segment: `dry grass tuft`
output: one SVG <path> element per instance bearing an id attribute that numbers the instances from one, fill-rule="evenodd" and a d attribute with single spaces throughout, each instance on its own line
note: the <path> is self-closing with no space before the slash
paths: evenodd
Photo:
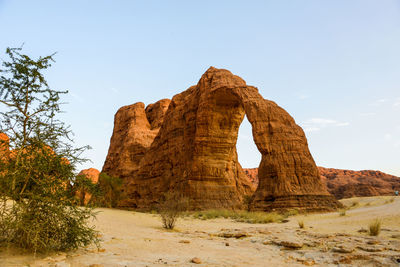
<path id="1" fill-rule="evenodd" d="M 370 236 L 378 236 L 381 230 L 381 221 L 380 219 L 376 219 L 371 223 L 369 225 L 368 232 Z"/>
<path id="2" fill-rule="evenodd" d="M 304 221 L 300 220 L 301 221 L 298 221 L 299 228 L 304 229 L 305 225 L 304 226 Z"/>

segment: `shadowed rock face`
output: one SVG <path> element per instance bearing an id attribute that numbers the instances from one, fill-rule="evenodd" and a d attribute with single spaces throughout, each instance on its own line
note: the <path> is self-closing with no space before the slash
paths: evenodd
<path id="1" fill-rule="evenodd" d="M 147 208 L 158 203 L 163 194 L 168 191 L 174 191 L 189 199 L 191 209 L 224 208 L 241 208 L 244 195 L 252 195 L 255 187 L 247 178 L 238 161 L 236 148 L 236 144 L 239 127 L 245 115 L 251 124 L 255 143 L 262 156 L 259 171 L 259 185 L 254 194 L 251 208 L 255 210 L 266 210 L 296 208 L 308 210 L 331 210 L 341 206 L 328 192 L 321 182 L 317 168 L 308 149 L 307 141 L 302 130 L 288 113 L 273 102 L 263 98 L 255 87 L 247 86 L 244 80 L 228 71 L 211 67 L 201 78 L 198 84 L 173 97 L 165 114 L 153 112 L 154 117 L 145 114 L 143 102 L 122 108 L 116 113 L 114 130 L 109 152 L 103 171 L 113 175 L 125 178 L 128 201 L 120 204 L 132 207 Z M 161 127 L 152 130 L 150 124 L 156 120 Z M 147 106 L 146 110 L 152 111 L 157 104 Z"/>

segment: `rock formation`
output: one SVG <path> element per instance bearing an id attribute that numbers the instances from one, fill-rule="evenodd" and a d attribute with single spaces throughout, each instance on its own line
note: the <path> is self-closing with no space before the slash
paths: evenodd
<path id="1" fill-rule="evenodd" d="M 307 210 L 333 210 L 341 205 L 328 192 L 322 183 L 317 168 L 309 151 L 305 134 L 288 113 L 273 102 L 263 98 L 255 87 L 246 85 L 245 81 L 226 70 L 210 67 L 196 85 L 173 97 L 166 111 L 163 105 L 155 103 L 144 109 L 144 103 L 139 103 L 121 108 L 115 116 L 115 124 L 108 155 L 103 170 L 111 175 L 118 176 L 124 179 L 127 199 L 121 206 L 141 208 L 149 208 L 159 203 L 164 193 L 171 191 L 189 199 L 190 209 L 225 208 L 241 208 L 245 195 L 252 195 L 255 187 L 247 178 L 238 161 L 236 147 L 239 126 L 246 115 L 252 126 L 254 140 L 262 158 L 259 169 L 259 184 L 252 198 L 251 208 L 255 210 L 267 210 L 297 208 Z"/>
<path id="2" fill-rule="evenodd" d="M 112 176 L 116 176 L 123 179 L 128 178 L 138 169 L 139 163 L 142 158 L 149 148 L 157 134 L 161 125 L 165 113 L 170 103 L 170 99 L 164 99 L 150 105 L 145 109 L 145 105 L 141 102 L 120 108 L 116 114 L 114 120 L 114 128 L 107 157 L 104 165 L 102 171 Z"/>
<path id="3" fill-rule="evenodd" d="M 8 153 L 9 149 L 9 137 L 5 134 L 0 132 L 0 156 L 2 156 L 7 153 Z"/>
<path id="4" fill-rule="evenodd" d="M 322 180 L 327 185 L 328 191 L 338 199 L 356 197 L 384 195 L 393 195 L 395 191 L 400 191 L 400 177 L 393 176 L 379 171 L 369 170 L 356 171 L 335 169 L 319 167 Z"/>
<path id="5" fill-rule="evenodd" d="M 78 175 L 79 176 L 84 176 L 90 180 L 91 182 L 95 184 L 98 183 L 100 172 L 100 171 L 94 168 L 88 168 L 90 169 L 85 169 L 81 171 Z M 77 190 L 76 195 L 79 199 L 81 204 L 83 205 L 87 205 L 92 197 L 90 193 L 83 191 L 78 191 Z"/>
<path id="6" fill-rule="evenodd" d="M 256 187 L 258 186 L 258 168 L 243 168 L 243 170 L 252 184 Z"/>
<path id="7" fill-rule="evenodd" d="M 395 191 L 400 191 L 400 177 L 393 176 L 379 171 L 369 170 L 363 170 L 359 171 L 335 169 L 331 168 L 318 167 L 322 181 L 327 187 L 328 191 L 338 199 L 356 197 L 363 197 L 385 195 L 393 195 Z M 248 169 L 244 168 L 244 171 L 252 183 L 256 186 L 258 185 L 258 168 L 252 168 Z"/>

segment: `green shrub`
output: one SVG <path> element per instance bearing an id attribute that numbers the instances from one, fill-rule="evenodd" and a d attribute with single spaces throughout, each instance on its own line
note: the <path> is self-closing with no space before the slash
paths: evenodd
<path id="1" fill-rule="evenodd" d="M 0 245 L 15 246 L 37 253 L 49 251 L 74 249 L 94 243 L 98 245 L 97 231 L 88 224 L 90 219 L 95 219 L 95 214 L 91 209 L 78 207 L 76 200 L 71 188 L 75 178 L 75 165 L 86 161 L 79 157 L 89 146 L 76 148 L 71 138 L 72 134 L 69 127 L 59 120 L 57 115 L 61 112 L 60 99 L 68 91 L 59 91 L 51 89 L 42 73 L 52 65 L 53 55 L 39 58 L 35 60 L 21 53 L 21 48 L 7 48 L 6 52 L 10 61 L 3 60 L 0 79 L 0 131 L 6 134 L 9 138 L 9 144 L 0 144 L 8 148 L 0 157 Z"/>
<path id="2" fill-rule="evenodd" d="M 99 178 L 97 185 L 97 189 L 94 192 L 93 203 L 99 206 L 111 208 L 117 207 L 118 204 L 122 197 L 122 180 L 117 177 L 110 176 L 106 173 L 100 173 Z"/>
<path id="3" fill-rule="evenodd" d="M 71 193 L 77 198 L 78 205 L 82 206 L 86 205 L 90 203 L 89 199 L 89 203 L 85 203 L 85 199 L 87 194 L 89 194 L 95 197 L 99 194 L 98 189 L 98 185 L 94 183 L 88 178 L 84 175 L 79 175 L 75 178 Z"/>

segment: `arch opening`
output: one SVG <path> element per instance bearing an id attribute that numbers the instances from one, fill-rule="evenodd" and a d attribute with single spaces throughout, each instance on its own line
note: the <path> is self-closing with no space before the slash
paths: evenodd
<path id="1" fill-rule="evenodd" d="M 261 160 L 261 154 L 256 145 L 253 139 L 252 126 L 248 120 L 247 116 L 245 115 L 243 120 L 239 128 L 237 137 L 236 148 L 238 155 L 238 160 L 245 173 L 248 177 L 251 182 L 256 188 L 258 185 L 259 180 L 258 179 L 258 168 L 260 164 Z"/>

